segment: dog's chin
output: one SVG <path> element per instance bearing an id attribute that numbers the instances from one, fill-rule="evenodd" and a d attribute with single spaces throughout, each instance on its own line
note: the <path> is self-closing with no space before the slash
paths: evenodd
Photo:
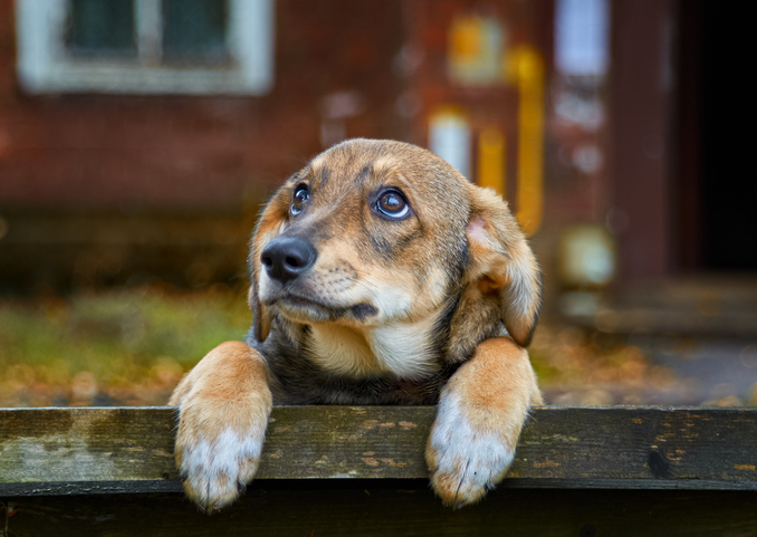
<path id="1" fill-rule="evenodd" d="M 299 323 L 317 323 L 332 322 L 352 324 L 364 324 L 378 315 L 378 310 L 373 306 L 367 303 L 359 303 L 354 305 L 342 306 L 329 305 L 312 299 L 308 299 L 296 296 L 288 295 L 279 298 L 266 304 L 288 320 Z"/>
<path id="2" fill-rule="evenodd" d="M 334 317 L 333 309 L 327 306 L 317 302 L 299 297 L 287 296 L 278 299 L 271 304 L 278 313 L 289 320 L 295 322 L 303 323 L 326 322 Z"/>

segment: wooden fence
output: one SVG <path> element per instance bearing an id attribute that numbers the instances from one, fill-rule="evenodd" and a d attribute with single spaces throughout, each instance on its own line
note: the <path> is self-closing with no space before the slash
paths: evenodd
<path id="1" fill-rule="evenodd" d="M 632 535 L 757 535 L 757 408 L 726 409 L 623 407 L 543 407 L 535 409 L 523 434 L 508 478 L 479 504 L 458 510 L 444 508 L 429 488 L 423 452 L 434 414 L 434 407 L 374 407 L 314 406 L 275 408 L 257 478 L 238 503 L 212 517 L 200 513 L 183 497 L 173 459 L 174 410 L 166 407 L 9 409 L 0 411 L 0 535 L 273 535 L 573 535 L 577 536 Z"/>

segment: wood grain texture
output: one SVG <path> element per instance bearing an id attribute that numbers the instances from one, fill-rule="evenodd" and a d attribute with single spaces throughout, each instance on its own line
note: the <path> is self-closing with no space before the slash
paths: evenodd
<path id="1" fill-rule="evenodd" d="M 670 409 L 635 407 L 544 407 L 535 409 L 521 437 L 515 462 L 503 487 L 584 488 L 757 490 L 757 409 Z M 33 496 L 78 494 L 179 492 L 180 486 L 172 452 L 176 413 L 170 407 L 146 408 L 68 408 L 0 410 L 0 496 Z M 373 407 L 313 406 L 274 408 L 257 480 L 347 479 L 424 480 L 428 477 L 423 452 L 435 411 L 434 407 Z"/>

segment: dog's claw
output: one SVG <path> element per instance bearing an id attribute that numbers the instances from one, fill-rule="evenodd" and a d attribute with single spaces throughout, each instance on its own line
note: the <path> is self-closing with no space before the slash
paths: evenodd
<path id="1" fill-rule="evenodd" d="M 205 504 L 198 504 L 197 506 L 199 511 L 203 513 L 208 516 L 211 516 L 219 512 L 223 506 L 217 501 Z"/>

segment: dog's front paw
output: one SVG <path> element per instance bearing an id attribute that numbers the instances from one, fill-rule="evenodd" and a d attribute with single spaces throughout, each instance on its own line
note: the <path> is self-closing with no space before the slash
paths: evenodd
<path id="1" fill-rule="evenodd" d="M 227 421 L 228 415 L 220 408 L 210 411 L 206 404 L 194 405 L 190 402 L 182 406 L 181 418 L 176 445 L 176 457 L 183 480 L 183 485 L 187 496 L 206 512 L 210 513 L 218 510 L 236 500 L 245 487 L 253 478 L 257 469 L 264 443 L 268 411 L 262 408 L 257 410 L 247 423 L 231 423 Z"/>
<path id="2" fill-rule="evenodd" d="M 183 478 L 183 483 L 187 496 L 203 510 L 209 513 L 216 511 L 236 500 L 243 489 L 253 478 L 258 466 L 264 442 L 267 425 L 272 406 L 272 396 L 267 383 L 266 368 L 262 356 L 243 343 L 228 342 L 213 350 L 185 377 L 176 389 L 169 404 L 179 405 L 179 424 L 175 448 L 176 461 Z"/>
<path id="3" fill-rule="evenodd" d="M 497 430 L 495 416 L 485 416 L 487 409 L 470 409 L 454 393 L 450 393 L 440 401 L 435 422 L 427 445 L 426 454 L 433 489 L 446 505 L 458 508 L 478 501 L 503 478 L 514 457 L 514 448 L 517 438 L 507 438 L 507 429 Z"/>

